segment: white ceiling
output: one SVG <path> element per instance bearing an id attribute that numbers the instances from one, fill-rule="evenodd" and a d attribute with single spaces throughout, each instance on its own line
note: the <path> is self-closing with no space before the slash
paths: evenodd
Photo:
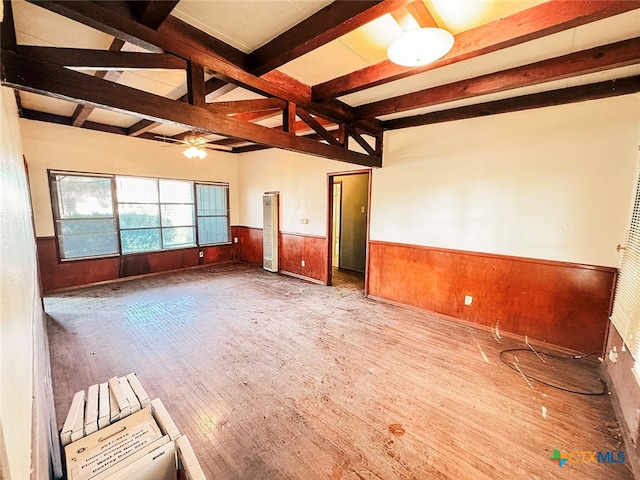
<path id="1" fill-rule="evenodd" d="M 640 32 L 640 9 L 565 31 L 543 38 L 342 97 L 342 101 L 354 106 L 527 64 L 565 54 L 638 36 Z M 246 53 L 251 52 L 329 4 L 330 0 L 182 0 L 171 14 Z M 391 15 L 387 15 L 280 67 L 280 71 L 308 85 L 314 85 L 377 63 L 385 59 L 386 47 L 403 32 Z M 18 44 L 99 49 L 108 49 L 114 38 L 21 0 L 12 0 Z M 543 0 L 518 1 L 512 0 L 425 0 L 427 6 L 438 23 L 454 33 L 497 19 L 543 2 Z M 117 83 L 175 99 L 186 93 L 185 72 L 163 70 L 124 71 Z M 525 94 L 624 76 L 640 74 L 640 64 L 622 69 L 518 89 L 518 94 Z M 68 102 L 22 92 L 21 99 L 23 107 L 66 116 L 73 114 L 74 105 Z M 513 91 L 483 96 L 383 117 L 388 119 L 514 96 Z M 139 118 L 96 109 L 88 120 L 126 127 L 138 122 Z M 258 97 L 246 90 L 236 89 L 215 101 L 236 100 Z M 175 132 L 175 128 L 157 127 L 155 133 Z"/>

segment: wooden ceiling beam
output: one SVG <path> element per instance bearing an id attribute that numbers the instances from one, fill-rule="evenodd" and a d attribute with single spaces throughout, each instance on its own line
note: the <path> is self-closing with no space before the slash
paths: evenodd
<path id="1" fill-rule="evenodd" d="M 352 137 L 369 155 L 377 155 L 376 148 L 373 147 L 361 136 L 359 132 L 352 128 L 348 127 L 346 133 Z"/>
<path id="2" fill-rule="evenodd" d="M 439 28 L 439 27 L 432 15 L 422 0 L 417 0 L 408 4 L 406 8 L 421 28 Z"/>
<path id="3" fill-rule="evenodd" d="M 200 132 L 209 133 L 238 138 L 283 149 L 365 166 L 379 167 L 383 164 L 381 156 L 372 156 L 321 143 L 258 125 L 211 112 L 206 108 L 179 102 L 70 70 L 58 65 L 38 61 L 14 52 L 2 50 L 0 58 L 2 63 L 2 84 L 10 87 L 123 113 L 135 115 L 149 120 L 172 124 Z"/>
<path id="4" fill-rule="evenodd" d="M 157 69 L 186 69 L 186 61 L 171 54 L 154 54 L 135 52 L 123 52 L 119 50 L 100 50 L 88 49 L 30 46 L 18 46 L 18 52 L 34 58 L 60 64 L 67 67 L 73 67 L 78 69 L 99 70 L 110 70 Z"/>
<path id="5" fill-rule="evenodd" d="M 144 1 L 138 0 L 133 1 L 128 1 L 129 7 L 133 13 L 138 22 L 152 29 L 156 30 L 167 20 L 175 6 L 179 3 L 179 0 L 148 0 Z"/>
<path id="6" fill-rule="evenodd" d="M 72 126 L 79 127 L 83 125 L 93 111 L 95 107 L 84 105 L 77 105 L 72 115 Z M 121 75 L 121 71 L 96 71 L 94 77 L 116 82 Z M 119 52 L 124 45 L 125 42 L 115 37 L 109 48 L 109 52 L 113 53 L 115 52 Z M 19 47 L 19 51 L 23 51 L 23 47 Z"/>
<path id="7" fill-rule="evenodd" d="M 606 98 L 640 92 L 640 75 L 614 80 L 527 95 L 451 109 L 398 119 L 390 120 L 383 122 L 383 130 L 393 130 L 465 119 L 533 109 Z"/>
<path id="8" fill-rule="evenodd" d="M 375 0 L 371 1 L 355 0 L 348 1 L 335 1 L 251 53 L 248 57 L 248 70 L 253 74 L 259 76 L 275 69 L 286 63 L 326 44 L 386 14 L 394 11 L 410 3 L 413 0 Z"/>
<path id="9" fill-rule="evenodd" d="M 191 47 L 202 50 L 210 56 L 221 60 L 246 70 L 247 64 L 247 55 L 240 50 L 200 30 L 173 16 L 169 16 L 157 31 L 161 34 L 170 37 Z"/>
<path id="10" fill-rule="evenodd" d="M 138 122 L 127 128 L 126 133 L 128 136 L 132 136 L 136 137 L 148 132 L 157 126 L 162 125 L 158 122 L 144 119 Z"/>
<path id="11" fill-rule="evenodd" d="M 589 1 L 551 0 L 506 17 L 457 34 L 453 48 L 445 57 L 430 64 L 420 67 L 403 67 L 386 60 L 382 62 L 313 86 L 312 97 L 315 101 L 338 97 L 397 80 L 523 43 L 562 31 L 629 11 L 640 8 L 638 0 L 601 0 Z"/>
<path id="12" fill-rule="evenodd" d="M 357 116 L 364 118 L 375 117 L 479 96 L 538 84 L 640 63 L 640 37 L 631 39 L 570 54 L 478 77 L 399 96 L 360 106 L 356 109 Z"/>
<path id="13" fill-rule="evenodd" d="M 253 112 L 280 110 L 284 109 L 286 106 L 286 102 L 277 98 L 267 98 L 263 99 L 256 99 L 208 103 L 207 106 L 210 110 L 217 113 L 226 115 Z"/>
<path id="14" fill-rule="evenodd" d="M 354 119 L 354 110 L 347 105 L 336 101 L 326 101 L 321 104 L 313 102 L 309 95 L 304 95 L 280 85 L 252 75 L 241 68 L 222 59 L 212 51 L 178 37 L 174 37 L 163 28 L 158 32 L 142 25 L 110 9 L 89 1 L 39 0 L 29 0 L 29 2 L 84 24 L 151 51 L 166 51 L 185 59 L 202 65 L 214 73 L 219 78 L 265 96 L 272 96 L 301 105 L 311 112 L 343 122 L 351 123 Z"/>
<path id="15" fill-rule="evenodd" d="M 21 118 L 38 121 L 63 125 L 72 126 L 72 117 L 68 117 L 24 108 L 21 111 Z M 126 135 L 126 128 L 88 121 L 85 121 L 80 127 L 85 129 L 115 134 Z"/>
<path id="16" fill-rule="evenodd" d="M 310 106 L 315 107 L 319 104 L 311 104 L 305 101 L 301 102 L 289 101 L 303 107 L 308 111 L 326 118 L 330 118 L 338 123 L 346 123 L 351 124 L 368 132 L 375 136 L 381 132 L 381 123 L 376 119 L 355 119 L 355 109 L 349 107 L 351 115 L 339 117 L 331 115 L 329 110 L 329 112 L 316 108 L 310 108 Z M 311 95 L 311 87 L 302 83 L 278 70 L 274 70 L 260 77 L 283 88 L 296 93 L 292 96 L 303 99 L 308 99 Z"/>
<path id="17" fill-rule="evenodd" d="M 11 0 L 3 0 L 3 12 L 0 30 L 0 44 L 6 49 L 16 51 L 17 47 L 17 42 Z"/>
<path id="18" fill-rule="evenodd" d="M 260 111 L 240 113 L 233 116 L 236 118 L 246 121 L 256 122 L 277 116 L 281 115 L 282 109 L 269 109 Z"/>
<path id="19" fill-rule="evenodd" d="M 202 65 L 189 61 L 186 63 L 188 64 L 186 72 L 187 74 L 187 101 L 190 105 L 201 106 L 199 107 L 205 106 L 205 92 L 204 69 Z"/>
<path id="20" fill-rule="evenodd" d="M 326 130 L 321 123 L 308 112 L 302 108 L 298 107 L 296 109 L 296 115 L 307 125 L 311 128 L 318 134 L 326 141 L 330 144 L 339 147 L 343 147 L 333 134 Z"/>
<path id="21" fill-rule="evenodd" d="M 294 134 L 296 133 L 295 127 L 296 125 L 296 114 L 297 106 L 289 101 L 286 107 L 282 113 L 282 125 L 281 127 L 283 131 Z"/>

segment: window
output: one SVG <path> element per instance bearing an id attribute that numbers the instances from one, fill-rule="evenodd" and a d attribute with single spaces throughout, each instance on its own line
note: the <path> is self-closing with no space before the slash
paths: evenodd
<path id="1" fill-rule="evenodd" d="M 194 199 L 193 182 L 118 176 L 116 180 L 122 254 L 195 246 Z"/>
<path id="2" fill-rule="evenodd" d="M 196 192 L 198 207 L 197 211 L 199 240 L 199 245 L 207 245 L 219 243 L 226 243 L 230 241 L 229 224 L 228 195 L 228 187 L 222 185 L 196 184 Z"/>
<path id="3" fill-rule="evenodd" d="M 51 172 L 50 177 L 54 212 L 61 259 L 75 259 L 144 252 L 228 243 L 230 239 L 228 200 L 228 185 L 189 181 L 126 176 L 100 175 Z"/>
<path id="4" fill-rule="evenodd" d="M 54 214 L 55 230 L 58 241 L 61 258 L 68 259 L 113 255 L 119 253 L 116 219 L 113 206 L 112 185 L 112 177 L 85 175 L 78 175 L 62 173 L 52 173 L 51 178 L 51 185 Z"/>
<path id="5" fill-rule="evenodd" d="M 196 246 L 194 193 L 193 188 L 193 182 L 180 181 L 160 180 L 160 199 L 163 248 L 177 248 L 191 246 Z"/>

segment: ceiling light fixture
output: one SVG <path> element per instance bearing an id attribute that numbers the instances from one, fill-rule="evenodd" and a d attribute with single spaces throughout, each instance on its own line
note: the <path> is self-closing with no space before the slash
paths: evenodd
<path id="1" fill-rule="evenodd" d="M 208 154 L 203 149 L 198 146 L 194 145 L 191 145 L 183 151 L 183 154 L 189 159 L 197 158 L 202 159 Z"/>
<path id="2" fill-rule="evenodd" d="M 441 58 L 449 52 L 453 46 L 454 42 L 454 38 L 452 34 L 444 29 L 428 27 L 411 30 L 407 32 L 387 49 L 387 56 L 394 63 L 402 66 L 413 67 L 425 65 L 433 62 Z"/>

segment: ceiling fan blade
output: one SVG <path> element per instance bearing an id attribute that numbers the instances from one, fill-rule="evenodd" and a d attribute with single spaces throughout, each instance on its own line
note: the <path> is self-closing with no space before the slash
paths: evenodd
<path id="1" fill-rule="evenodd" d="M 234 149 L 233 148 L 229 146 L 216 144 L 213 144 L 209 143 L 211 144 L 206 144 L 201 146 L 201 148 L 212 150 L 225 151 L 231 151 Z"/>
<path id="2" fill-rule="evenodd" d="M 181 140 L 176 139 L 169 137 L 157 135 L 154 137 L 162 140 L 165 142 L 170 142 L 178 144 L 185 144 L 185 142 Z"/>

